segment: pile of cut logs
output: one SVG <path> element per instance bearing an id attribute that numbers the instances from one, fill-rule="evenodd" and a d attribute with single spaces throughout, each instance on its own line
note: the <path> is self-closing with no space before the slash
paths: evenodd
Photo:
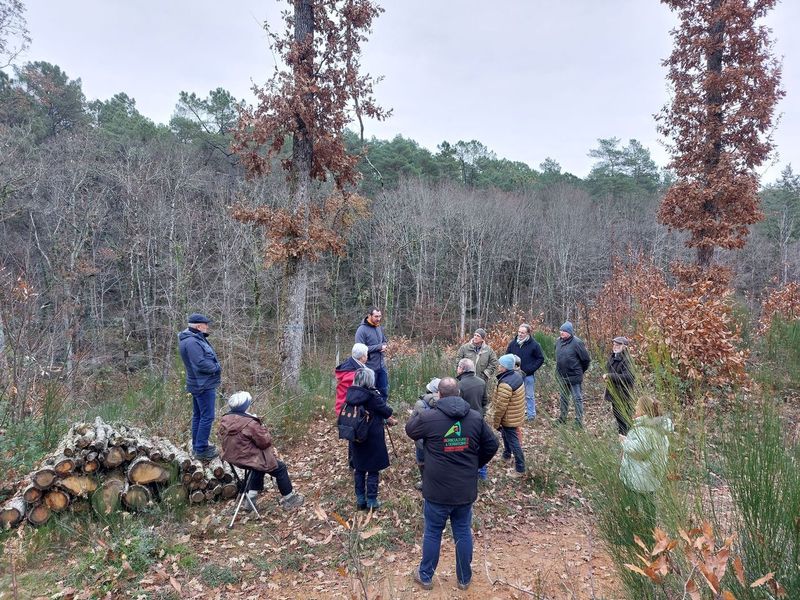
<path id="1" fill-rule="evenodd" d="M 99 515 L 108 516 L 120 510 L 140 511 L 158 501 L 171 507 L 236 497 L 237 488 L 229 465 L 217 458 L 209 462 L 200 462 L 165 438 L 147 437 L 140 429 L 124 424 L 107 424 L 98 416 L 93 423 L 78 423 L 73 425 L 53 453 L 44 458 L 41 465 L 16 487 L 18 493 L 0 509 L 0 528 L 16 527 L 25 519 L 35 527 L 47 523 L 52 514 L 68 510 L 75 512 L 92 510 Z"/>

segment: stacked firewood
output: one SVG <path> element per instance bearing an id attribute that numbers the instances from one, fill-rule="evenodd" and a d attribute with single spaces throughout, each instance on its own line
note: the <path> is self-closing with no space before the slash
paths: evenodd
<path id="1" fill-rule="evenodd" d="M 124 424 L 107 424 L 98 416 L 93 423 L 78 423 L 73 425 L 53 453 L 44 458 L 39 468 L 18 484 L 17 493 L 0 511 L 0 528 L 16 527 L 25 519 L 35 527 L 46 523 L 54 513 L 70 510 L 77 512 L 92 510 L 99 515 L 108 516 L 120 510 L 140 511 L 158 501 L 171 507 L 235 497 L 238 491 L 229 465 L 217 458 L 209 462 L 201 462 L 165 438 L 147 436 L 138 428 Z"/>

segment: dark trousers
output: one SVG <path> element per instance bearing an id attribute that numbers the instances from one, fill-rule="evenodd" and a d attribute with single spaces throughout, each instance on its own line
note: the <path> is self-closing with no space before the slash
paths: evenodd
<path id="1" fill-rule="evenodd" d="M 384 368 L 375 369 L 375 387 L 379 392 L 384 399 L 384 400 L 388 400 L 389 383 L 388 376 L 388 371 Z"/>
<path id="2" fill-rule="evenodd" d="M 513 454 L 515 461 L 515 468 L 517 472 L 525 473 L 525 459 L 521 444 L 520 438 L 516 428 L 501 427 L 500 430 L 504 445 L 503 458 L 510 458 Z"/>
<path id="3" fill-rule="evenodd" d="M 193 402 L 192 431 L 192 448 L 194 453 L 202 453 L 208 450 L 209 446 L 208 442 L 215 415 L 216 389 L 211 389 L 196 393 L 192 393 Z"/>
<path id="4" fill-rule="evenodd" d="M 283 497 L 292 492 L 293 488 L 288 472 L 288 470 L 284 462 L 278 460 L 278 466 L 274 469 L 265 473 L 275 479 L 280 493 Z M 264 489 L 264 482 L 265 472 L 261 471 L 254 471 L 249 485 L 248 490 L 261 491 Z"/>
<path id="5" fill-rule="evenodd" d="M 632 408 L 630 400 L 619 397 L 621 398 L 612 400 L 612 411 L 617 423 L 618 431 L 620 435 L 627 435 L 632 418 Z"/>
<path id="6" fill-rule="evenodd" d="M 362 471 L 354 469 L 354 485 L 356 498 L 359 503 L 368 503 L 373 502 L 377 499 L 379 484 L 379 471 L 370 472 Z"/>
<path id="7" fill-rule="evenodd" d="M 442 533 L 449 518 L 455 545 L 456 573 L 458 582 L 462 584 L 470 584 L 472 577 L 471 561 L 473 557 L 473 542 L 471 529 L 472 515 L 472 504 L 456 505 L 448 505 L 435 503 L 425 500 L 423 508 L 424 522 L 424 531 L 422 549 L 422 558 L 419 568 L 419 578 L 426 583 L 431 582 L 439 561 Z"/>

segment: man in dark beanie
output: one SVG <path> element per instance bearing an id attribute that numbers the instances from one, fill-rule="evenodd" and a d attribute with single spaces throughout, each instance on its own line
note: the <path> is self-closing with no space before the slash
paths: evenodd
<path id="1" fill-rule="evenodd" d="M 202 460 L 210 460 L 218 455 L 217 448 L 208 442 L 215 415 L 216 391 L 221 381 L 221 366 L 214 350 L 208 341 L 210 319 L 204 314 L 194 313 L 188 317 L 188 328 L 179 333 L 179 351 L 185 367 L 186 375 L 186 389 L 193 397 L 192 436 L 192 450 L 195 457 Z"/>
<path id="2" fill-rule="evenodd" d="M 575 409 L 575 422 L 578 427 L 583 427 L 583 410 L 582 385 L 584 374 L 589 367 L 591 361 L 590 356 L 582 340 L 574 335 L 574 327 L 570 321 L 566 321 L 560 328 L 560 337 L 555 342 L 556 366 L 556 373 L 560 391 L 560 410 L 559 423 L 566 423 L 569 406 L 569 396 L 573 398 Z"/>

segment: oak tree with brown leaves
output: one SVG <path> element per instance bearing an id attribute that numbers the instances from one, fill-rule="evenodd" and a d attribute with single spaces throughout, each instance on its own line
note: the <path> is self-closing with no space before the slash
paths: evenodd
<path id="1" fill-rule="evenodd" d="M 771 135 L 775 105 L 784 94 L 780 87 L 781 67 L 773 55 L 769 29 L 758 23 L 774 6 L 778 0 L 661 0 L 679 15 L 680 25 L 673 31 L 674 49 L 665 62 L 674 97 L 658 116 L 660 132 L 671 139 L 671 165 L 678 179 L 663 198 L 658 217 L 664 225 L 689 232 L 688 245 L 697 249 L 697 265 L 707 269 L 712 262 L 715 248 L 734 249 L 744 247 L 749 226 L 762 218 L 757 195 L 758 179 L 755 169 L 765 161 L 773 147 Z"/>
<path id="2" fill-rule="evenodd" d="M 243 111 L 235 138 L 234 150 L 240 155 L 248 174 L 253 177 L 265 175 L 286 145 L 290 144 L 291 154 L 279 162 L 287 174 L 292 196 L 289 209 L 236 206 L 232 214 L 236 219 L 262 226 L 268 239 L 266 264 L 283 263 L 285 270 L 282 300 L 281 381 L 286 388 L 296 390 L 302 350 L 304 320 L 310 263 L 326 252 L 343 252 L 345 239 L 341 236 L 366 207 L 365 200 L 352 193 L 359 176 L 356 166 L 360 156 L 350 154 L 345 150 L 344 129 L 354 118 L 358 119 L 363 137 L 363 117 L 382 119 L 389 115 L 372 99 L 373 78 L 360 72 L 360 46 L 382 9 L 369 0 L 290 0 L 294 11 L 284 11 L 285 31 L 280 35 L 271 35 L 274 48 L 287 68 L 276 72 L 264 88 L 257 89 L 258 103 L 256 109 Z M 317 197 L 312 187 L 313 180 L 333 182 L 333 191 L 326 197 Z"/>

